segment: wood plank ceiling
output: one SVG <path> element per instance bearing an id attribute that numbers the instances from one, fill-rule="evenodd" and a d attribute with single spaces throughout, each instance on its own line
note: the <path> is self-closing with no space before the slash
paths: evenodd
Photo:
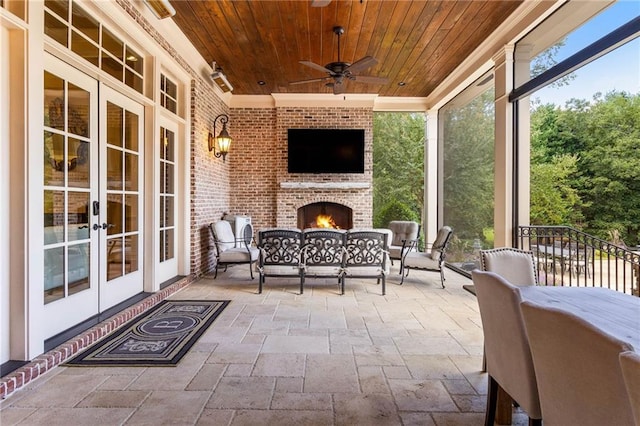
<path id="1" fill-rule="evenodd" d="M 332 93 L 332 89 L 321 82 L 290 85 L 291 81 L 320 78 L 328 75 L 299 63 L 302 59 L 323 65 L 337 60 L 337 37 L 332 30 L 334 26 L 343 26 L 346 30 L 340 41 L 342 61 L 352 63 L 368 54 L 377 59 L 378 64 L 357 74 L 389 78 L 387 84 L 366 84 L 356 81 L 347 81 L 344 93 L 376 93 L 382 96 L 415 97 L 427 96 L 448 75 L 521 4 L 522 0 L 499 0 L 353 1 L 332 0 L 326 7 L 312 7 L 312 0 L 260 1 L 241 0 L 193 1 L 174 0 L 172 4 L 177 12 L 173 19 L 208 62 L 216 61 L 234 88 L 233 94 L 262 95 L 274 93 Z"/>

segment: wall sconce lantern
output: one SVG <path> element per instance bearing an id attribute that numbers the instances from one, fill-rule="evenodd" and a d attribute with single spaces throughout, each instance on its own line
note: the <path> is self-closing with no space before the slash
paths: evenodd
<path id="1" fill-rule="evenodd" d="M 209 131 L 208 140 L 208 145 L 209 151 L 213 151 L 215 157 L 219 158 L 222 157 L 225 163 L 225 158 L 229 150 L 232 139 L 229 134 L 227 130 L 226 125 L 228 123 L 229 119 L 228 115 L 224 114 L 219 114 L 214 120 L 214 130 L 213 134 Z M 216 123 L 219 119 L 223 126 L 217 137 L 212 136 L 216 133 Z M 219 152 L 216 152 L 216 140 L 219 148 Z"/>

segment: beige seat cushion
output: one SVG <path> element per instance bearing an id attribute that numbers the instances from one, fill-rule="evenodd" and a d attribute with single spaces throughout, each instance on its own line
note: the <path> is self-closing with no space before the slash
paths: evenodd
<path id="1" fill-rule="evenodd" d="M 404 266 L 410 268 L 439 270 L 439 263 L 437 257 L 434 259 L 431 252 L 423 253 L 425 252 L 409 252 L 405 257 L 404 262 Z"/>
<path id="2" fill-rule="evenodd" d="M 231 226 L 229 221 L 224 220 L 220 220 L 214 224 L 214 230 L 217 240 L 218 244 L 218 249 L 221 253 L 225 251 L 235 247 L 235 237 L 232 230 Z"/>
<path id="3" fill-rule="evenodd" d="M 259 250 L 253 247 L 249 248 L 248 252 L 246 248 L 242 248 L 230 248 L 220 253 L 219 260 L 223 263 L 236 263 L 253 261 L 257 261 L 259 256 Z"/>

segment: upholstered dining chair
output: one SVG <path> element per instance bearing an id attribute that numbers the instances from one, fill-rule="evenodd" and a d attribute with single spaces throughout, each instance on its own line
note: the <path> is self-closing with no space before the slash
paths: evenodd
<path id="1" fill-rule="evenodd" d="M 509 247 L 492 249 L 480 251 L 480 261 L 482 270 L 496 273 L 512 284 L 518 286 L 538 285 L 538 277 L 535 259 L 533 252 Z"/>
<path id="2" fill-rule="evenodd" d="M 400 269 L 401 271 L 401 280 L 400 284 L 403 284 L 405 278 L 408 274 L 410 269 L 415 269 L 439 272 L 440 274 L 442 288 L 445 288 L 444 265 L 446 255 L 446 251 L 453 232 L 450 226 L 443 226 L 439 230 L 435 240 L 425 252 L 406 250 L 403 253 L 402 261 Z"/>
<path id="3" fill-rule="evenodd" d="M 631 405 L 628 399 L 619 359 L 619 353 L 633 349 L 630 345 L 604 332 L 582 319 L 567 311 L 523 301 L 521 308 L 531 350 L 545 426 L 564 425 L 597 426 L 605 425 L 630 426 L 634 424 Z"/>
<path id="4" fill-rule="evenodd" d="M 253 272 L 253 265 L 258 261 L 259 255 L 259 250 L 252 246 L 253 242 L 253 228 L 251 224 L 246 224 L 242 231 L 242 236 L 235 237 L 230 224 L 227 220 L 219 220 L 218 222 L 212 223 L 208 226 L 214 241 L 213 247 L 215 251 L 216 261 L 214 279 L 217 278 L 218 268 L 223 265 L 226 271 L 228 265 L 237 264 L 249 264 L 251 279 L 254 279 Z M 241 246 L 236 247 L 236 239 L 242 242 Z"/>
<path id="5" fill-rule="evenodd" d="M 640 353 L 629 351 L 627 351 L 620 354 L 619 358 L 623 376 L 627 390 L 628 397 L 630 402 L 635 422 L 635 426 L 640 426 Z"/>
<path id="6" fill-rule="evenodd" d="M 510 283 L 517 286 L 521 286 L 538 285 L 538 280 L 536 264 L 533 252 L 509 247 L 504 247 L 480 251 L 480 262 L 482 271 L 489 271 L 498 274 Z M 482 372 L 486 371 L 486 358 L 483 358 Z"/>
<path id="7" fill-rule="evenodd" d="M 388 244 L 389 257 L 393 265 L 393 260 L 397 260 L 401 261 L 405 250 L 417 249 L 417 243 L 419 238 L 421 226 L 418 222 L 412 221 L 403 221 L 398 220 L 394 221 L 390 221 L 387 228 L 392 232 L 391 239 Z"/>
<path id="8" fill-rule="evenodd" d="M 477 270 L 471 272 L 479 305 L 484 335 L 488 377 L 488 390 L 485 426 L 494 426 L 498 391 L 500 387 L 529 414 L 529 425 L 541 425 L 542 416 L 535 373 L 523 320 L 520 309 L 521 297 L 518 287 L 511 284 L 495 273 Z"/>

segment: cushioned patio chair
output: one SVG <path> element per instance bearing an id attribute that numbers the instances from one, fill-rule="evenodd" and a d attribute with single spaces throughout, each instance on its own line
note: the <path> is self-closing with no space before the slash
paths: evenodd
<path id="1" fill-rule="evenodd" d="M 618 355 L 624 351 L 634 350 L 631 345 L 612 336 L 573 314 L 560 309 L 527 302 L 522 302 L 521 307 L 536 375 L 543 418 L 545 426 L 564 425 L 598 426 L 605 425 L 628 426 L 634 425 L 632 410 L 627 394 Z M 489 372 L 492 364 L 488 359 Z"/>
<path id="2" fill-rule="evenodd" d="M 373 230 L 349 230 L 346 235 L 346 245 L 341 292 L 343 295 L 347 278 L 374 278 L 381 283 L 382 296 L 386 294 L 386 276 L 389 272 L 389 267 L 387 245 L 388 237 L 386 233 L 371 229 Z"/>
<path id="3" fill-rule="evenodd" d="M 520 306 L 522 301 L 518 287 L 511 284 L 496 273 L 474 270 L 471 275 L 475 287 L 481 318 L 485 342 L 485 351 L 487 363 L 488 381 L 487 407 L 485 417 L 485 425 L 493 426 L 496 414 L 498 389 L 502 388 L 528 415 L 530 425 L 541 425 L 542 415 L 535 372 Z"/>
<path id="4" fill-rule="evenodd" d="M 388 227 L 392 234 L 392 238 L 388 243 L 389 250 L 389 255 L 392 265 L 394 260 L 398 260 L 401 261 L 405 250 L 413 249 L 417 249 L 417 245 L 420 233 L 421 225 L 414 221 L 390 221 Z"/>
<path id="5" fill-rule="evenodd" d="M 336 278 L 342 292 L 343 288 L 343 268 L 345 245 L 346 231 L 342 230 L 321 228 L 323 229 L 305 229 L 303 232 L 303 243 L 301 257 L 302 272 L 301 275 L 301 294 L 307 277 L 320 278 Z"/>
<path id="6" fill-rule="evenodd" d="M 258 262 L 259 282 L 258 293 L 262 293 L 263 285 L 265 281 L 265 277 L 297 277 L 300 281 L 300 295 L 303 291 L 301 273 L 302 273 L 301 264 L 302 230 L 298 229 L 289 229 L 275 228 L 273 229 L 266 229 L 258 231 L 258 247 L 260 251 L 259 264 Z"/>
<path id="7" fill-rule="evenodd" d="M 624 379 L 627 390 L 628 398 L 630 402 L 635 422 L 635 426 L 640 426 L 640 353 L 631 351 L 625 351 L 619 355 L 619 358 Z"/>
<path id="8" fill-rule="evenodd" d="M 421 252 L 406 250 L 403 255 L 401 267 L 402 275 L 400 284 L 403 284 L 405 277 L 409 275 L 409 270 L 414 269 L 440 272 L 440 275 L 442 288 L 445 288 L 444 281 L 445 281 L 444 272 L 444 263 L 446 255 L 446 251 L 453 232 L 449 226 L 443 226 L 438 232 L 435 240 L 427 252 Z"/>
<path id="9" fill-rule="evenodd" d="M 246 224 L 242 231 L 241 242 L 243 243 L 240 247 L 236 247 L 236 238 L 233 233 L 230 223 L 225 220 L 221 220 L 210 224 L 209 228 L 214 241 L 213 247 L 215 251 L 216 261 L 214 279 L 217 278 L 218 268 L 223 265 L 226 271 L 228 265 L 239 264 L 249 264 L 251 279 L 254 279 L 253 272 L 253 265 L 258 261 L 259 255 L 259 250 L 252 246 L 253 240 L 253 228 L 251 224 Z"/>

